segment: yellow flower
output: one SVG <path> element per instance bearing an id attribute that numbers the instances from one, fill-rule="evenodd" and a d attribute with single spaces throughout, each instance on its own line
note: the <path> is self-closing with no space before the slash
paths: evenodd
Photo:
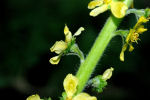
<path id="1" fill-rule="evenodd" d="M 54 53 L 59 54 L 67 48 L 67 43 L 61 40 L 62 41 L 56 41 L 55 43 L 50 49 L 51 52 L 56 52 Z"/>
<path id="2" fill-rule="evenodd" d="M 111 67 L 111 68 L 108 69 L 103 73 L 102 78 L 103 80 L 107 80 L 111 78 L 113 70 L 115 69 Z"/>
<path id="3" fill-rule="evenodd" d="M 124 3 L 120 1 L 106 0 L 95 0 L 91 1 L 88 5 L 88 9 L 94 9 L 90 12 L 90 16 L 93 16 L 94 17 L 100 14 L 101 13 L 105 12 L 106 11 L 110 8 L 113 15 L 118 18 L 121 18 L 125 16 L 126 11 L 128 8 Z"/>
<path id="4" fill-rule="evenodd" d="M 122 50 L 120 54 L 120 60 L 123 61 L 124 61 L 124 53 L 126 50 L 129 44 L 129 50 L 130 52 L 134 50 L 134 48 L 132 44 L 133 43 L 135 42 L 138 43 L 137 41 L 140 40 L 139 37 L 139 35 L 148 30 L 145 28 L 144 27 L 142 24 L 147 22 L 150 21 L 143 16 L 141 16 L 136 24 L 133 29 L 130 29 L 129 33 L 126 38 L 126 41 L 124 42 L 126 42 L 123 46 Z"/>
<path id="5" fill-rule="evenodd" d="M 37 94 L 29 96 L 26 100 L 41 100 L 39 95 Z"/>
<path id="6" fill-rule="evenodd" d="M 63 84 L 64 86 L 64 88 L 66 92 L 68 98 L 72 98 L 73 94 L 75 93 L 77 89 L 76 88 L 78 83 L 78 79 L 74 76 L 72 74 L 68 74 L 64 80 Z"/>
<path id="7" fill-rule="evenodd" d="M 70 32 L 68 27 L 66 26 L 68 25 L 65 25 L 64 32 L 65 37 L 65 41 L 60 40 L 62 41 L 56 41 L 55 43 L 50 49 L 51 52 L 55 52 L 55 53 L 60 55 L 53 57 L 48 61 L 52 64 L 58 64 L 60 60 L 60 59 L 64 52 L 68 47 L 68 46 L 71 42 L 74 37 L 80 35 L 83 30 L 84 32 L 84 28 L 82 27 L 79 28 L 76 33 L 72 36 L 72 33 Z"/>
<path id="8" fill-rule="evenodd" d="M 80 93 L 75 96 L 73 95 L 76 93 L 77 89 L 78 81 L 79 81 L 77 77 L 73 76 L 72 74 L 68 74 L 64 80 L 63 84 L 65 91 L 67 95 L 67 96 L 66 100 L 97 100 L 96 97 L 92 96 L 88 95 L 90 94 L 84 93 Z"/>

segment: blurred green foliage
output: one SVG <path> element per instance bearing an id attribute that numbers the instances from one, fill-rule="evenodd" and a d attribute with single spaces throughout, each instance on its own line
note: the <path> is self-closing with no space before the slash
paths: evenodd
<path id="1" fill-rule="evenodd" d="M 7 0 L 1 0 L 1 14 L 0 37 L 0 59 L 0 98 L 5 97 L 5 100 L 10 99 L 17 99 L 15 100 L 25 99 L 29 95 L 37 93 L 44 97 L 50 97 L 57 100 L 63 91 L 63 87 L 62 83 L 64 78 L 66 74 L 71 73 L 75 74 L 77 70 L 80 63 L 78 57 L 74 56 L 66 56 L 62 57 L 60 64 L 56 66 L 49 64 L 49 60 L 54 54 L 49 52 L 49 48 L 58 40 L 64 40 L 64 36 L 63 31 L 64 25 L 67 24 L 71 31 L 74 32 L 81 26 L 85 27 L 85 31 L 77 38 L 77 42 L 81 50 L 84 52 L 85 56 L 87 55 L 98 34 L 100 30 L 103 26 L 110 13 L 109 11 L 94 18 L 89 16 L 89 10 L 87 9 L 87 5 L 90 0 Z M 98 63 L 94 73 L 92 77 L 101 73 L 112 65 L 115 69 L 112 79 L 108 82 L 108 86 L 102 94 L 90 93 L 98 96 L 98 99 L 109 100 L 139 100 L 149 93 L 142 94 L 141 91 L 145 91 L 150 89 L 149 68 L 149 59 L 150 51 L 149 47 L 150 45 L 149 34 L 150 30 L 141 35 L 141 41 L 139 41 L 138 45 L 135 45 L 135 50 L 131 54 L 128 52 L 125 53 L 125 62 L 123 63 L 119 61 L 119 54 L 121 50 L 121 37 L 116 37 L 112 40 L 99 63 Z M 134 25 L 136 20 L 134 15 L 130 15 L 125 18 L 120 26 L 120 29 L 128 29 Z M 135 7 L 141 9 L 150 6 L 149 0 L 135 0 Z M 150 29 L 150 28 L 150 24 L 147 24 L 147 28 Z M 88 91 L 88 88 L 84 90 Z M 8 95 L 14 95 L 12 96 L 6 96 Z"/>

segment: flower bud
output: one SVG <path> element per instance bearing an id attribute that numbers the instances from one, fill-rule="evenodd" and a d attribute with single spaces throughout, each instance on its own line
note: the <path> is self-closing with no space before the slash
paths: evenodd
<path id="1" fill-rule="evenodd" d="M 112 74 L 112 72 L 114 69 L 112 67 L 108 69 L 103 73 L 102 78 L 103 80 L 107 80 L 111 78 Z"/>

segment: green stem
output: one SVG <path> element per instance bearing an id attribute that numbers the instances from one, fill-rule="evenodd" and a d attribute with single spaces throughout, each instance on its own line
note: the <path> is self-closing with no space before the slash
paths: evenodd
<path id="1" fill-rule="evenodd" d="M 75 53 L 75 55 L 76 55 L 80 58 L 80 62 L 83 63 L 84 61 L 84 56 L 82 52 L 79 48 L 77 44 L 75 44 L 71 46 L 71 52 Z"/>
<path id="2" fill-rule="evenodd" d="M 118 26 L 122 19 L 118 19 L 113 16 L 110 16 L 106 22 L 103 28 L 99 34 L 99 35 L 96 40 L 88 55 L 85 60 L 80 66 L 78 71 L 76 75 L 79 80 L 78 88 L 77 93 L 79 93 L 83 90 L 86 85 L 86 84 L 90 77 L 96 66 L 96 65 L 100 59 L 104 52 L 104 51 L 112 38 L 114 35 L 113 33 L 115 32 Z M 124 1 L 126 5 L 130 6 L 133 1 L 131 0 L 126 0 Z"/>
<path id="3" fill-rule="evenodd" d="M 126 15 L 133 13 L 134 14 L 139 16 L 143 16 L 145 13 L 145 9 L 137 9 L 139 10 L 135 9 L 129 9 L 128 11 L 127 9 Z"/>

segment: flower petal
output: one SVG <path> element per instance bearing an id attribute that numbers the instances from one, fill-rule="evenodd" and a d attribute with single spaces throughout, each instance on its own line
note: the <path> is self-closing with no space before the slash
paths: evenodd
<path id="1" fill-rule="evenodd" d="M 131 52 L 135 49 L 134 48 L 132 44 L 129 44 L 129 52 Z"/>
<path id="2" fill-rule="evenodd" d="M 124 61 L 124 53 L 125 52 L 121 51 L 120 56 L 120 60 L 123 61 Z"/>
<path id="3" fill-rule="evenodd" d="M 147 19 L 143 16 L 141 16 L 138 21 L 137 23 L 145 23 L 149 21 L 148 19 Z"/>
<path id="4" fill-rule="evenodd" d="M 104 11 L 108 10 L 108 5 L 105 4 L 101 6 L 94 9 L 90 12 L 90 16 L 93 16 L 94 17 L 100 14 L 101 13 L 106 12 Z"/>
<path id="5" fill-rule="evenodd" d="M 145 29 L 143 25 L 141 25 L 137 28 L 136 32 L 138 33 L 142 33 L 148 30 L 146 28 Z"/>
<path id="6" fill-rule="evenodd" d="M 75 100 L 97 100 L 97 98 L 93 96 L 88 95 L 90 94 L 85 93 L 81 93 L 79 94 L 72 99 Z"/>
<path id="7" fill-rule="evenodd" d="M 60 60 L 60 55 L 58 56 L 53 57 L 48 61 L 52 64 L 58 64 Z"/>
<path id="8" fill-rule="evenodd" d="M 138 21 L 134 27 L 134 29 L 136 29 L 143 23 L 145 23 L 149 21 L 148 19 L 147 19 L 143 16 L 141 16 Z"/>
<path id="9" fill-rule="evenodd" d="M 126 51 L 128 44 L 126 44 L 128 43 L 124 44 L 122 50 L 120 54 L 120 60 L 123 61 L 124 61 L 124 52 Z"/>
<path id="10" fill-rule="evenodd" d="M 39 95 L 37 94 L 29 96 L 26 100 L 41 100 Z"/>
<path id="11" fill-rule="evenodd" d="M 55 43 L 50 49 L 51 52 L 55 52 L 55 53 L 59 54 L 67 48 L 67 43 L 61 40 L 62 41 L 56 41 Z"/>
<path id="12" fill-rule="evenodd" d="M 108 4 L 112 2 L 112 0 L 103 0 L 105 4 Z"/>
<path id="13" fill-rule="evenodd" d="M 132 34 L 136 31 L 134 29 L 130 29 L 129 33 L 126 38 L 126 42 L 128 43 L 132 40 L 131 39 Z"/>
<path id="14" fill-rule="evenodd" d="M 103 0 L 95 0 L 91 1 L 88 5 L 88 9 L 94 9 L 94 8 L 103 4 Z"/>
<path id="15" fill-rule="evenodd" d="M 72 33 L 70 32 L 68 27 L 67 26 L 66 24 L 64 30 L 65 38 L 65 42 L 67 42 L 67 43 L 71 41 L 72 37 Z"/>
<path id="16" fill-rule="evenodd" d="M 63 85 L 66 92 L 68 98 L 71 99 L 73 95 L 76 91 L 77 90 L 76 87 L 77 89 L 78 79 L 76 77 L 71 74 L 68 74 L 64 80 Z"/>
<path id="17" fill-rule="evenodd" d="M 74 35 L 75 36 L 76 36 L 80 35 L 83 30 L 84 32 L 84 28 L 82 27 L 80 27 Z"/>
<path id="18" fill-rule="evenodd" d="M 118 18 L 123 18 L 125 16 L 126 12 L 126 10 L 129 8 L 122 2 L 114 2 L 116 1 L 113 2 L 112 0 L 111 5 L 111 11 L 114 16 Z"/>

